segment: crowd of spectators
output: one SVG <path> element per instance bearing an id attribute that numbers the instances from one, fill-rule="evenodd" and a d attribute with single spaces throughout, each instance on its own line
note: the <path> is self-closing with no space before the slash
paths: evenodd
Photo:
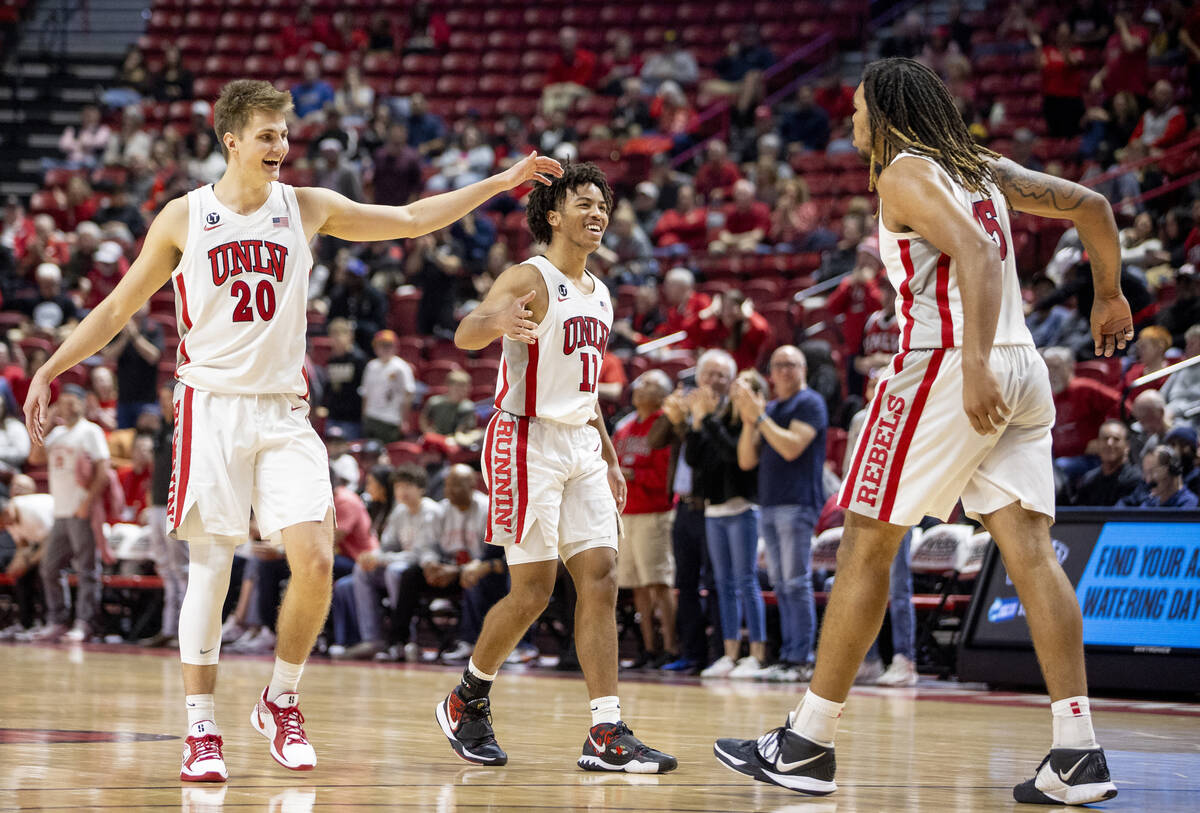
<path id="1" fill-rule="evenodd" d="M 658 49 L 640 55 L 619 31 L 605 53 L 590 53 L 563 27 L 536 116 L 443 118 L 422 95 L 390 96 L 363 79 L 361 56 L 372 53 L 438 53 L 450 35 L 444 15 L 420 2 L 402 27 L 381 16 L 360 32 L 345 13 L 324 17 L 305 7 L 282 39 L 304 62 L 295 100 L 290 180 L 326 186 L 355 199 L 397 205 L 483 178 L 533 148 L 574 160 L 602 142 L 612 154 L 649 156 L 643 173 L 621 182 L 609 230 L 591 268 L 614 290 L 618 313 L 598 390 L 634 494 L 625 524 L 631 548 L 620 575 L 640 616 L 640 665 L 782 680 L 803 678 L 816 634 L 808 544 L 842 472 L 847 435 L 898 341 L 896 294 L 884 277 L 864 171 L 848 162 L 852 88 L 837 69 L 766 107 L 764 73 L 777 58 L 748 25 L 717 64 L 702 66 L 671 30 Z M 881 40 L 881 54 L 915 56 L 943 75 L 975 136 L 1031 168 L 1092 181 L 1115 205 L 1121 225 L 1122 285 L 1137 317 L 1138 339 L 1122 357 L 1094 360 L 1087 317 L 1092 297 L 1085 250 L 1074 230 L 1037 232 L 1039 244 L 1018 253 L 1030 328 L 1049 368 L 1058 417 L 1053 450 L 1060 504 L 1194 508 L 1200 483 L 1195 428 L 1200 422 L 1200 363 L 1147 382 L 1144 378 L 1200 353 L 1200 208 L 1193 181 L 1144 197 L 1196 169 L 1178 147 L 1196 136 L 1195 86 L 1200 18 L 1171 4 L 1135 16 L 1083 0 L 1061 10 L 1014 3 L 985 41 L 958 7 L 936 28 L 910 12 Z M 168 200 L 220 177 L 225 164 L 212 139 L 210 100 L 192 99 L 193 75 L 173 48 L 153 71 L 134 47 L 121 65 L 121 79 L 65 131 L 37 202 L 7 198 L 0 221 L 0 470 L 8 495 L 0 504 L 0 565 L 13 584 L 20 629 L 84 639 L 114 628 L 98 614 L 99 572 L 157 571 L 168 594 L 157 645 L 171 640 L 186 568 L 185 549 L 161 533 L 171 446 L 169 373 L 176 343 L 172 307 L 146 307 L 101 355 L 57 385 L 49 475 L 19 420 L 32 371 L 124 274 L 149 221 Z M 338 658 L 418 659 L 414 622 L 455 630 L 441 657 L 466 658 L 484 612 L 506 589 L 504 560 L 484 539 L 477 457 L 496 357 L 435 354 L 499 272 L 531 251 L 519 194 L 501 197 L 453 226 L 420 239 L 354 247 L 320 236 L 310 286 L 310 377 L 315 419 L 329 445 L 339 525 L 334 609 L 324 647 Z M 267 650 L 287 562 L 270 540 L 253 539 L 244 548 L 240 592 L 223 636 L 235 650 Z M 973 76 L 983 56 L 1032 59 L 1040 71 L 1044 121 L 1021 124 L 989 82 Z M 147 128 L 142 107 L 155 101 L 190 102 L 190 120 Z M 576 113 L 594 95 L 615 99 L 610 119 L 579 132 Z M 768 650 L 762 584 L 774 589 L 783 634 L 778 651 Z M 751 261 L 800 256 L 816 260 L 788 280 Z M 699 110 L 725 100 L 728 127 L 714 137 L 700 127 Z M 58 576 L 69 564 L 79 578 L 71 630 Z M 831 196 L 829 167 L 852 167 L 863 182 Z M 350 58 L 343 76 L 326 75 L 320 57 L 332 51 Z M 537 636 L 530 634 L 517 657 L 531 659 Z M 789 294 L 814 284 L 823 286 L 793 304 Z M 656 339 L 666 347 L 648 355 L 634 348 Z M 893 647 L 912 666 L 911 641 Z M 889 679 L 909 680 L 903 661 Z"/>

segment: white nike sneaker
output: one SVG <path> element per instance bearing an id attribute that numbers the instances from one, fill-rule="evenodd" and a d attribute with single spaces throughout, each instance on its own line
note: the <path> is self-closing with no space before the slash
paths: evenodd
<path id="1" fill-rule="evenodd" d="M 307 739 L 302 726 L 304 719 L 298 708 L 298 694 L 292 693 L 281 694 L 274 702 L 267 699 L 265 688 L 251 714 L 251 725 L 270 741 L 270 755 L 281 765 L 291 770 L 304 771 L 312 770 L 316 764 L 315 751 Z"/>
<path id="2" fill-rule="evenodd" d="M 181 781 L 190 782 L 225 782 L 228 775 L 222 752 L 223 741 L 215 724 L 209 720 L 195 722 L 190 726 L 184 749 L 180 777 Z"/>
<path id="3" fill-rule="evenodd" d="M 733 669 L 728 675 L 729 679 L 740 680 L 751 680 L 757 678 L 763 670 L 763 665 L 755 656 L 747 656 L 737 661 L 737 663 Z"/>

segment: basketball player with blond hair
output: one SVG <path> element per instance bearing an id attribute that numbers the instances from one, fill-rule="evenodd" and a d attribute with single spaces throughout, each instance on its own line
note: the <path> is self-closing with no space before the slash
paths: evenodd
<path id="1" fill-rule="evenodd" d="M 298 707 L 298 686 L 305 661 L 326 618 L 330 601 L 334 520 L 326 450 L 310 423 L 304 367 L 308 278 L 314 261 L 309 245 L 318 232 L 352 242 L 413 238 L 445 227 L 499 193 L 533 180 L 544 183 L 563 172 L 557 162 L 533 153 L 500 174 L 461 189 L 403 206 L 362 205 L 324 188 L 294 188 L 277 180 L 289 150 L 287 117 L 292 109 L 291 95 L 262 81 L 238 80 L 225 85 L 214 108 L 214 130 L 229 165 L 220 180 L 170 202 L 151 225 L 140 254 L 111 295 L 104 299 L 34 375 L 25 409 L 34 441 L 42 442 L 51 381 L 101 349 L 127 324 L 138 308 L 166 283 L 173 283 L 180 338 L 174 408 L 174 459 L 167 514 L 174 533 L 190 543 L 189 583 L 181 611 L 179 637 L 189 727 L 180 776 L 183 781 L 221 782 L 228 778 L 214 708 L 222 607 L 228 588 L 234 548 L 247 538 L 252 508 L 262 536 L 283 544 L 292 575 L 278 615 L 275 668 L 251 713 L 251 724 L 268 739 L 271 757 L 289 770 L 312 770 L 317 762 Z"/>
<path id="2" fill-rule="evenodd" d="M 714 746 L 715 757 L 733 770 L 808 795 L 835 792 L 833 739 L 855 674 L 881 624 L 887 600 L 890 565 L 908 528 L 928 514 L 945 520 L 961 497 L 966 514 L 981 521 L 994 539 L 1021 600 L 1051 701 L 1052 745 L 1033 777 L 1013 788 L 1016 802 L 1047 804 L 1088 804 L 1117 795 L 1093 729 L 1087 692 L 1080 606 L 1053 549 L 1050 533 L 1055 507 L 1050 437 L 1055 414 L 1048 374 L 1025 323 L 1008 210 L 1073 221 L 1089 254 L 1096 294 L 1090 320 L 1096 355 L 1110 356 L 1133 338 L 1131 310 L 1119 287 L 1120 253 L 1112 209 L 1102 196 L 1074 183 L 1026 169 L 974 143 L 939 76 L 913 59 L 893 58 L 868 64 L 854 98 L 853 144 L 869 162 L 870 181 L 879 194 L 879 241 L 886 272 L 899 296 L 900 350 L 878 386 L 839 497 L 847 519 L 838 555 L 838 575 L 827 607 L 811 687 L 783 725 L 751 740 L 721 739 Z"/>

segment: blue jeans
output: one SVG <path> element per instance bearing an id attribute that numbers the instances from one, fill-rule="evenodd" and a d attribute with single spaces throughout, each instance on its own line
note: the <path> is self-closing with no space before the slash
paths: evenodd
<path id="1" fill-rule="evenodd" d="M 361 422 L 355 421 L 344 421 L 332 419 L 326 419 L 326 430 L 336 426 L 341 428 L 344 433 L 346 440 L 354 440 L 363 437 L 362 433 Z"/>
<path id="2" fill-rule="evenodd" d="M 333 629 L 333 643 L 344 646 L 350 646 L 358 643 L 360 639 L 357 615 L 357 606 L 354 590 L 354 575 L 340 577 L 334 584 L 330 612 Z"/>
<path id="3" fill-rule="evenodd" d="M 117 402 L 117 420 L 119 429 L 124 429 L 136 427 L 138 417 L 145 406 L 158 406 L 153 402 Z"/>
<path id="4" fill-rule="evenodd" d="M 758 509 L 752 508 L 736 515 L 727 517 L 706 517 L 706 538 L 715 581 L 723 640 L 739 640 L 743 617 L 751 642 L 766 641 L 764 602 L 757 578 L 757 565 Z"/>
<path id="5" fill-rule="evenodd" d="M 812 660 L 813 644 L 816 632 L 816 611 L 812 585 L 810 559 L 813 528 L 818 517 L 818 509 L 797 505 L 781 505 L 761 507 L 761 532 L 765 543 L 770 581 L 776 595 L 780 616 L 781 638 L 780 660 L 790 663 L 803 664 Z"/>
<path id="6" fill-rule="evenodd" d="M 889 607 L 894 655 L 903 655 L 915 663 L 915 612 L 912 601 L 913 593 L 913 586 L 910 568 L 910 545 L 912 536 L 911 528 L 903 539 L 890 571 L 889 596 Z M 878 635 L 866 657 L 867 660 L 879 659 Z"/>

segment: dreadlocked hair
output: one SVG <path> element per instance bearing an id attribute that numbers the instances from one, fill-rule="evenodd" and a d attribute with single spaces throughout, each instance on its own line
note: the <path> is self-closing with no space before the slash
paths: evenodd
<path id="1" fill-rule="evenodd" d="M 862 83 L 872 141 L 870 161 L 869 188 L 874 191 L 880 166 L 886 167 L 899 152 L 906 151 L 931 158 L 957 181 L 972 192 L 983 192 L 988 184 L 994 184 L 996 179 L 989 159 L 1000 158 L 998 154 L 976 143 L 971 136 L 946 87 L 936 73 L 915 60 L 898 57 L 878 60 L 865 67 Z M 875 153 L 876 143 L 882 144 L 883 156 Z"/>
<path id="2" fill-rule="evenodd" d="M 550 211 L 558 209 L 564 202 L 568 191 L 574 191 L 583 185 L 594 184 L 601 192 L 607 209 L 611 212 L 613 204 L 613 194 L 605 175 L 595 164 L 588 162 L 566 164 L 562 177 L 552 179 L 552 183 L 548 186 L 538 183 L 529 194 L 526 206 L 526 220 L 534 238 L 537 242 L 548 245 L 552 238 L 552 229 L 547 220 L 547 215 Z"/>

